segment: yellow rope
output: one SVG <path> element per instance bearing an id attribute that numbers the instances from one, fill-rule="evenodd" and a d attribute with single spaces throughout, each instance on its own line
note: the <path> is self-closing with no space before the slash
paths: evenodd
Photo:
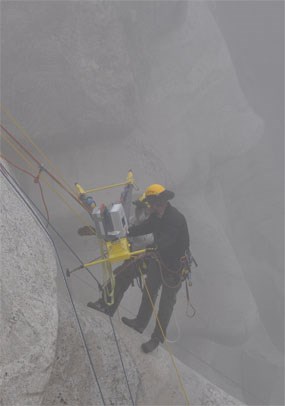
<path id="1" fill-rule="evenodd" d="M 29 141 L 41 156 L 48 162 L 51 167 L 55 169 L 55 172 L 57 175 L 62 181 L 62 182 L 71 193 L 75 193 L 74 192 L 73 188 L 69 186 L 69 185 L 62 175 L 59 169 L 47 156 L 35 143 L 31 137 L 25 129 L 21 126 L 13 115 L 5 108 L 4 108 L 2 103 L 0 103 L 0 110 L 4 112 L 4 113 L 10 120 L 20 131 L 24 137 L 25 138 Z"/>
<path id="2" fill-rule="evenodd" d="M 99 191 L 101 191 L 117 187 L 122 186 L 128 185 L 130 183 L 128 182 L 120 182 L 122 183 L 117 183 L 106 186 L 99 187 L 91 189 L 85 190 L 85 193 L 91 193 Z"/>
<path id="3" fill-rule="evenodd" d="M 143 277 L 143 275 L 141 269 L 139 268 L 142 280 L 144 280 L 144 287 L 146 288 L 146 291 L 148 295 L 155 317 L 161 332 L 164 339 L 164 345 L 166 349 L 170 356 L 173 365 L 177 375 L 180 388 L 185 398 L 186 402 L 187 405 L 190 406 L 190 401 L 189 399 L 186 391 L 179 371 L 177 366 L 175 362 L 174 356 L 172 352 L 171 348 L 167 340 L 162 327 L 160 321 L 158 317 L 158 314 L 152 299 L 148 288 L 146 282 Z"/>
<path id="4" fill-rule="evenodd" d="M 20 150 L 15 144 L 13 144 L 5 133 L 0 132 L 0 136 L 4 139 L 4 141 L 8 143 L 16 152 L 28 165 L 31 168 L 35 170 L 37 169 L 37 165 L 29 160 Z"/>
<path id="5" fill-rule="evenodd" d="M 44 173 L 44 171 L 41 175 L 41 177 L 46 185 L 61 199 L 64 203 L 77 217 L 80 221 L 82 223 L 86 226 L 90 227 L 90 224 L 87 223 L 76 209 L 73 208 L 66 200 L 61 193 L 54 188 L 52 186 L 48 180 L 42 177 Z M 16 145 L 11 142 L 6 134 L 0 132 L 0 136 L 15 150 L 18 155 L 22 157 L 22 158 L 32 169 L 36 169 L 38 167 L 30 161 L 19 149 Z"/>

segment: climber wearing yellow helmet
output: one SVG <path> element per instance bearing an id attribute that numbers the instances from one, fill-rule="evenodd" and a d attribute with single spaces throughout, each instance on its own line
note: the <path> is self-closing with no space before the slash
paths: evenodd
<path id="1" fill-rule="evenodd" d="M 143 291 L 141 304 L 136 318 L 130 319 L 123 317 L 122 321 L 128 326 L 141 333 L 143 332 L 150 320 L 155 302 L 161 285 L 162 289 L 156 325 L 150 340 L 142 345 L 142 350 L 147 353 L 153 351 L 160 343 L 164 341 L 166 334 L 166 330 L 170 320 L 176 300 L 176 296 L 181 286 L 182 277 L 181 276 L 181 258 L 185 255 L 185 251 L 189 248 L 189 236 L 187 224 L 184 216 L 174 207 L 168 202 L 174 197 L 174 193 L 168 190 L 163 186 L 159 184 L 153 184 L 146 188 L 142 201 L 148 206 L 149 217 L 140 224 L 131 226 L 128 233 L 128 237 L 134 237 L 152 233 L 154 242 L 152 247 L 155 247 L 156 257 L 151 257 L 146 261 L 147 267 L 145 271 L 146 275 L 145 286 Z M 130 266 L 116 276 L 115 299 L 114 305 L 108 306 L 104 303 L 102 299 L 94 303 L 89 303 L 88 305 L 112 316 L 117 308 L 122 298 L 124 293 L 133 280 L 137 275 L 137 271 L 134 273 L 134 267 Z"/>
<path id="2" fill-rule="evenodd" d="M 170 320 L 176 300 L 177 293 L 181 286 L 181 263 L 180 259 L 184 256 L 185 252 L 189 247 L 189 236 L 187 224 L 184 216 L 174 207 L 168 202 L 174 197 L 174 193 L 168 190 L 163 186 L 159 184 L 151 184 L 145 191 L 145 199 L 149 206 L 150 216 L 145 222 L 129 229 L 129 236 L 136 236 L 144 234 L 152 233 L 154 237 L 154 245 L 157 249 L 157 254 L 160 262 L 152 261 L 148 264 L 148 270 L 142 297 L 142 301 L 136 319 L 130 319 L 123 317 L 122 321 L 130 327 L 140 332 L 145 329 L 151 317 L 153 308 L 152 305 L 155 301 L 161 285 L 162 289 L 156 325 L 150 340 L 142 345 L 142 350 L 145 352 L 153 351 L 165 338 L 166 330 Z M 151 298 L 150 302 L 149 294 Z"/>

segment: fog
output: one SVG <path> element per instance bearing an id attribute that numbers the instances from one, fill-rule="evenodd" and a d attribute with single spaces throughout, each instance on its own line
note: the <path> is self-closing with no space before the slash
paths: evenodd
<path id="1" fill-rule="evenodd" d="M 57 166 L 56 170 L 43 162 L 54 173 L 61 172 L 71 186 L 77 181 L 87 188 L 123 181 L 131 167 L 141 191 L 150 183 L 162 183 L 176 194 L 173 204 L 186 215 L 190 233 L 192 250 L 199 267 L 193 270 L 193 285 L 190 290 L 191 300 L 197 312 L 191 320 L 185 314 L 186 302 L 184 285 L 181 290 L 168 333 L 173 351 L 178 358 L 232 395 L 251 405 L 284 404 L 284 233 L 284 1 L 1 1 L 1 123 L 21 140 L 26 132 Z M 60 231 L 86 263 L 96 255 L 96 238 L 77 236 L 77 229 L 81 224 L 72 211 L 43 183 L 51 223 Z M 71 278 L 72 291 L 77 300 L 86 303 L 99 295 L 88 274 L 83 271 Z M 43 209 L 38 188 L 29 177 L 15 169 L 14 173 L 30 197 Z M 126 294 L 119 314 L 135 314 L 139 295 L 138 288 L 134 287 Z M 28 169 L 26 162 L 2 138 L 1 152 L 13 162 Z M 102 193 L 94 198 L 97 203 L 109 203 L 118 197 L 119 191 Z M 58 241 L 66 266 L 74 267 L 78 265 Z M 88 216 L 65 197 L 88 223 Z M 25 144 L 40 159 L 36 150 L 25 140 Z"/>

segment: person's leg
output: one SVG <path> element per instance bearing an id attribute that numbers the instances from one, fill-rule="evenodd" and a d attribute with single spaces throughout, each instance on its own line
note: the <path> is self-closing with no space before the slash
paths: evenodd
<path id="1" fill-rule="evenodd" d="M 127 262 L 120 267 L 119 267 L 116 273 L 115 280 L 114 299 L 114 303 L 112 306 L 108 306 L 112 309 L 113 313 L 116 311 L 120 303 L 123 298 L 124 294 L 129 287 L 133 281 L 137 276 L 138 270 L 136 265 L 134 264 L 129 264 L 129 262 Z"/>
<path id="2" fill-rule="evenodd" d="M 155 328 L 152 335 L 152 338 L 157 337 L 161 343 L 165 338 L 167 329 L 176 301 L 177 292 L 180 290 L 181 284 L 173 288 L 169 287 L 170 286 L 163 285 L 162 290 L 157 317 Z"/>
<path id="3" fill-rule="evenodd" d="M 90 302 L 86 305 L 102 312 L 111 316 L 115 313 L 122 299 L 125 292 L 128 288 L 136 276 L 138 271 L 135 265 L 127 261 L 114 270 L 115 276 L 114 300 L 114 304 L 110 305 L 110 306 L 105 303 L 103 296 L 97 301 L 94 303 Z M 105 287 L 110 292 L 111 286 L 110 284 Z"/>
<path id="4" fill-rule="evenodd" d="M 141 304 L 136 319 L 129 319 L 123 316 L 122 320 L 125 324 L 131 327 L 140 332 L 142 332 L 146 327 L 151 317 L 153 310 L 153 306 L 155 302 L 157 297 L 158 291 L 161 285 L 161 280 L 160 271 L 158 265 L 156 261 L 152 260 L 148 264 L 147 276 L 145 280 L 145 285 L 143 291 Z"/>
<path id="5" fill-rule="evenodd" d="M 136 318 L 140 326 L 146 327 L 151 317 L 153 310 L 153 306 L 155 303 L 161 283 L 161 278 L 159 269 L 156 261 L 151 261 L 148 266 L 147 276 L 145 280 L 141 304 Z"/>
<path id="6" fill-rule="evenodd" d="M 181 286 L 181 285 L 177 287 L 173 288 L 168 287 L 163 284 L 162 291 L 159 306 L 159 310 L 157 316 L 156 325 L 153 333 L 150 340 L 145 343 L 143 343 L 141 347 L 143 352 L 147 353 L 151 352 L 159 346 L 159 343 L 164 341 L 166 334 L 166 330 L 170 320 L 176 300 L 176 295 Z"/>

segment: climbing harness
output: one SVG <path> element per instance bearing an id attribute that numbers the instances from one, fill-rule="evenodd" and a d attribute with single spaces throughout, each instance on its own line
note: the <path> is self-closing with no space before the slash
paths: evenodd
<path id="1" fill-rule="evenodd" d="M 196 261 L 191 252 L 190 248 L 188 248 L 185 252 L 185 256 L 181 258 L 181 263 L 183 264 L 182 273 L 182 281 L 185 281 L 186 296 L 187 302 L 186 312 L 187 317 L 192 318 L 194 317 L 196 313 L 196 309 L 195 308 L 192 304 L 190 300 L 189 286 L 192 286 L 192 272 L 191 267 L 193 263 L 197 268 L 199 266 L 198 265 Z M 192 310 L 192 314 L 189 314 L 189 308 L 193 309 Z"/>

